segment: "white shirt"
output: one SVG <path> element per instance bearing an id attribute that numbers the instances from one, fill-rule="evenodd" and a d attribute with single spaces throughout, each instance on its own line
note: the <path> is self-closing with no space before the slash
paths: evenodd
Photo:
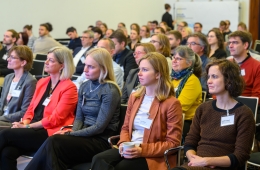
<path id="1" fill-rule="evenodd" d="M 77 53 L 73 59 L 74 65 L 76 67 L 79 61 L 83 55 L 89 47 L 84 48 L 83 46 L 82 49 Z"/>

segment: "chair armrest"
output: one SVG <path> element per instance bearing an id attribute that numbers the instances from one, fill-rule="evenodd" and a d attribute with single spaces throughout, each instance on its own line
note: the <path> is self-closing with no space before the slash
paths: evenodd
<path id="1" fill-rule="evenodd" d="M 166 163 L 168 170 L 172 169 L 171 168 L 168 160 L 168 155 L 175 153 L 176 154 L 177 152 L 177 166 L 180 166 L 180 160 L 181 150 L 185 147 L 183 146 L 177 146 L 179 147 L 171 148 L 169 149 L 164 152 L 165 163 Z"/>
<path id="2" fill-rule="evenodd" d="M 120 135 L 115 135 L 117 136 L 112 136 L 109 138 L 108 139 L 109 145 L 110 143 L 111 148 L 117 148 L 116 142 L 117 143 L 119 141 L 120 137 Z"/>
<path id="3" fill-rule="evenodd" d="M 255 126 L 258 127 L 256 126 L 260 126 L 260 123 L 257 123 Z"/>
<path id="4" fill-rule="evenodd" d="M 72 125 L 65 125 L 67 126 L 63 126 L 59 129 L 62 130 L 66 128 L 70 128 L 70 129 L 74 126 Z"/>

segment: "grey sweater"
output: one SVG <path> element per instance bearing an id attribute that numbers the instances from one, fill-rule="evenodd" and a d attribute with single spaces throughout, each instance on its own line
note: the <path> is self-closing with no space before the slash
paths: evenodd
<path id="1" fill-rule="evenodd" d="M 99 81 L 93 81 L 89 80 L 81 85 L 78 94 L 78 102 L 76 116 L 73 126 L 73 132 L 70 132 L 70 135 L 79 136 L 88 136 L 101 135 L 101 137 L 107 138 L 111 135 L 115 134 L 117 130 L 119 122 L 120 104 L 120 94 L 118 88 L 114 84 L 110 83 L 99 84 Z"/>

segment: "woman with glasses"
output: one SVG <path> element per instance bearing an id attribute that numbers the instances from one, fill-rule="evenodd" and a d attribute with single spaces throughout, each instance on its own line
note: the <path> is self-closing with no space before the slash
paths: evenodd
<path id="1" fill-rule="evenodd" d="M 139 78 L 138 77 L 137 73 L 139 72 L 139 68 L 135 68 L 130 70 L 128 75 L 126 79 L 126 82 L 122 90 L 122 92 L 121 103 L 124 104 L 128 102 L 128 99 L 132 92 L 136 91 L 140 86 Z M 142 57 L 148 53 L 157 51 L 156 50 L 155 48 L 152 44 L 148 43 L 141 43 L 136 45 L 135 51 L 133 54 L 135 58 L 136 64 L 139 65 L 139 62 Z"/>
<path id="2" fill-rule="evenodd" d="M 172 64 L 172 68 L 173 70 L 171 76 L 173 80 L 172 81 L 173 84 L 175 88 L 175 95 L 181 103 L 182 107 L 182 111 L 185 115 L 185 118 L 183 132 L 183 138 L 185 138 L 190 126 L 196 110 L 198 106 L 202 103 L 202 87 L 199 80 L 202 71 L 201 62 L 200 56 L 199 56 L 195 53 L 187 46 L 179 46 L 175 48 Z"/>
<path id="3" fill-rule="evenodd" d="M 165 58 L 162 54 L 156 52 L 152 52 L 147 54 L 140 59 L 138 76 L 142 87 L 130 96 L 127 109 L 124 123 L 121 130 L 119 142 L 116 144 L 119 146 L 119 150 L 114 148 L 95 155 L 92 160 L 91 170 L 166 170 L 166 165 L 164 159 L 164 153 L 167 148 L 179 146 L 181 138 L 182 124 L 182 114 L 180 102 L 174 97 L 174 88 L 170 80 L 168 67 L 164 66 L 168 64 Z M 176 166 L 176 155 L 170 155 L 170 161 L 171 165 Z M 125 148 L 125 142 L 131 142 L 132 148 Z"/>
<path id="4" fill-rule="evenodd" d="M 150 30 L 148 26 L 145 25 L 141 27 L 140 32 L 141 43 L 149 43 L 151 38 L 150 37 Z"/>
<path id="5" fill-rule="evenodd" d="M 208 42 L 210 46 L 209 54 L 209 58 L 213 58 L 217 59 L 226 58 L 227 56 L 226 51 L 224 49 L 224 41 L 222 33 L 220 32 L 218 28 L 215 28 L 211 29 L 208 33 L 207 38 L 208 36 Z"/>
<path id="6" fill-rule="evenodd" d="M 153 35 L 152 35 L 150 43 L 151 42 L 155 47 L 156 51 L 160 53 L 165 56 L 167 61 L 170 72 L 171 75 L 172 65 L 171 54 L 171 50 L 170 43 L 168 37 L 164 34 L 155 34 Z"/>
<path id="7" fill-rule="evenodd" d="M 6 76 L 4 82 L 1 94 L 0 103 L 0 129 L 8 128 L 11 127 L 13 122 L 19 122 L 23 116 L 27 109 L 30 103 L 34 93 L 36 86 L 36 80 L 29 72 L 32 67 L 33 63 L 33 55 L 31 50 L 26 46 L 15 46 L 10 49 L 7 60 L 8 62 L 7 69 L 13 69 L 15 73 L 12 73 Z"/>
<path id="8" fill-rule="evenodd" d="M 72 124 L 75 116 L 75 111 L 78 97 L 77 96 L 77 91 L 76 86 L 72 83 L 70 79 L 75 70 L 73 63 L 72 55 L 70 51 L 62 47 L 56 47 L 49 50 L 45 64 L 44 71 L 48 73 L 50 76 L 40 79 L 37 83 L 36 89 L 31 102 L 21 121 L 14 122 L 12 128 L 3 130 L 0 133 L 0 169 L 5 170 L 17 170 L 16 160 L 19 156 L 31 152 L 36 152 L 45 140 L 59 130 L 63 126 Z"/>

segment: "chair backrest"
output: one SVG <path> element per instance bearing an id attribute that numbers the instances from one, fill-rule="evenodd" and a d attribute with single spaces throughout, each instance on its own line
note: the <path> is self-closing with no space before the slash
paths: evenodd
<path id="1" fill-rule="evenodd" d="M 258 110 L 258 99 L 259 101 L 258 97 L 252 97 L 240 96 L 235 99 L 240 102 L 249 107 L 252 111 L 253 112 L 255 121 L 256 121 L 257 114 Z M 254 148 L 254 141 L 252 145 L 252 151 Z"/>
<path id="2" fill-rule="evenodd" d="M 206 93 L 206 91 L 202 91 L 202 102 L 203 104 L 206 100 L 207 91 Z"/>
<path id="3" fill-rule="evenodd" d="M 33 63 L 32 69 L 30 71 L 31 74 L 35 76 L 43 76 L 44 75 L 43 71 L 44 73 L 43 69 L 44 71 L 44 64 L 45 62 L 41 60 L 34 60 Z"/>
<path id="4" fill-rule="evenodd" d="M 127 108 L 127 105 L 125 104 L 121 104 L 120 111 L 120 113 L 119 122 L 120 120 L 118 130 L 118 134 L 120 134 L 122 126 L 124 122 L 125 117 Z"/>
<path id="5" fill-rule="evenodd" d="M 78 80 L 76 79 L 81 76 L 76 75 L 72 75 L 71 80 Z"/>
<path id="6" fill-rule="evenodd" d="M 35 59 L 36 60 L 45 60 L 43 61 L 47 60 L 47 55 L 41 54 L 36 54 Z"/>
<path id="7" fill-rule="evenodd" d="M 254 50 L 260 52 L 260 40 L 255 40 Z"/>

